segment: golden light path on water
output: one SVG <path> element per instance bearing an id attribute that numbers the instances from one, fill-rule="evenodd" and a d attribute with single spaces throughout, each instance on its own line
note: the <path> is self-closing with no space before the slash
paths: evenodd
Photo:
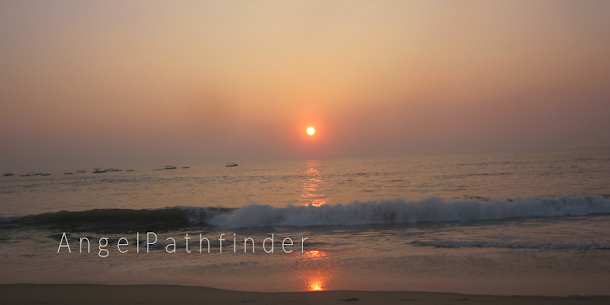
<path id="1" fill-rule="evenodd" d="M 331 260 L 326 252 L 319 250 L 311 250 L 304 252 L 301 258 L 302 260 L 298 267 L 299 273 L 306 291 L 321 291 L 328 290 L 328 282 L 334 275 L 336 271 Z"/>
<path id="2" fill-rule="evenodd" d="M 319 291 L 328 290 L 328 281 L 334 272 L 333 265 L 326 252 L 317 249 L 313 249 L 302 254 L 298 268 L 300 276 L 304 285 L 303 290 L 310 291 Z M 318 207 L 327 204 L 326 196 L 323 192 L 324 188 L 324 178 L 319 169 L 320 165 L 318 161 L 314 160 L 310 160 L 306 162 L 304 171 L 302 173 L 304 177 L 301 183 L 302 193 L 299 200 L 302 205 L 310 205 Z"/>
<path id="3" fill-rule="evenodd" d="M 319 168 L 320 166 L 317 160 L 309 160 L 306 164 L 305 169 L 303 173 L 305 177 L 301 182 L 302 193 L 299 200 L 304 205 L 308 205 L 319 206 L 323 205 L 327 203 L 326 199 L 326 195 L 321 192 L 324 190 L 324 177 L 320 173 Z"/>

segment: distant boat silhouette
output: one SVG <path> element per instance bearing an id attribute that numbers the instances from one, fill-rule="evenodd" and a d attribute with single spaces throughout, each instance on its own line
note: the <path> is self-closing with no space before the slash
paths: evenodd
<path id="1" fill-rule="evenodd" d="M 2 175 L 5 176 L 14 176 L 14 174 L 9 172 L 6 172 Z"/>
<path id="2" fill-rule="evenodd" d="M 236 163 L 228 163 L 224 166 L 229 167 L 235 167 L 239 165 Z"/>
<path id="3" fill-rule="evenodd" d="M 19 175 L 22 177 L 28 177 L 31 175 L 27 174 L 23 174 L 25 175 Z"/>
<path id="4" fill-rule="evenodd" d="M 40 176 L 49 176 L 52 174 L 40 174 Z"/>
<path id="5" fill-rule="evenodd" d="M 106 173 L 106 171 L 104 170 L 100 170 L 100 168 L 93 168 L 95 169 L 91 172 L 94 173 Z"/>
<path id="6" fill-rule="evenodd" d="M 165 166 L 164 169 L 167 170 L 172 169 L 176 169 L 176 166 L 168 165 L 170 166 Z"/>
<path id="7" fill-rule="evenodd" d="M 189 169 L 191 167 L 185 166 L 187 167 L 182 167 L 182 169 Z"/>

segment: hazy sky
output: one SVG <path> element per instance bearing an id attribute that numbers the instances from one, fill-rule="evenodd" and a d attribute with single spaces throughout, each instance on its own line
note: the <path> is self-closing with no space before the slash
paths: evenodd
<path id="1" fill-rule="evenodd" d="M 29 171 L 102 167 L 132 168 L 210 164 L 215 163 L 444 153 L 609 146 L 610 140 L 610 1 L 288 1 L 0 1 L 0 171 Z M 318 132 L 311 138 L 304 132 L 311 124 Z"/>

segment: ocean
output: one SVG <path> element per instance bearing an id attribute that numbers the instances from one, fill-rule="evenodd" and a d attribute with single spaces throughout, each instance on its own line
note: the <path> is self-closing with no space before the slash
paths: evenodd
<path id="1" fill-rule="evenodd" d="M 102 173 L 77 173 L 52 172 L 50 176 L 0 177 L 0 283 L 178 284 L 251 291 L 366 290 L 424 291 L 511 295 L 610 295 L 610 160 L 610 149 L 545 151 L 301 161 L 257 163 L 240 163 L 238 167 L 211 165 L 155 171 L 151 167 Z"/>

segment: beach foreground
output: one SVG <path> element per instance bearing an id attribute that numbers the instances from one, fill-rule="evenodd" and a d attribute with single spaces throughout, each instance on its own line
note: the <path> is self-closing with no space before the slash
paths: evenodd
<path id="1" fill-rule="evenodd" d="M 610 296 L 581 296 L 559 297 L 524 296 L 496 296 L 419 292 L 324 291 L 312 292 L 280 292 L 270 293 L 231 291 L 202 287 L 158 285 L 95 285 L 83 284 L 65 285 L 29 284 L 13 284 L 9 285 L 0 285 L 0 293 L 4 304 L 140 304 L 166 304 L 170 302 L 174 304 L 403 304 L 407 303 L 428 304 L 449 304 L 453 303 L 482 304 L 609 304 Z"/>

